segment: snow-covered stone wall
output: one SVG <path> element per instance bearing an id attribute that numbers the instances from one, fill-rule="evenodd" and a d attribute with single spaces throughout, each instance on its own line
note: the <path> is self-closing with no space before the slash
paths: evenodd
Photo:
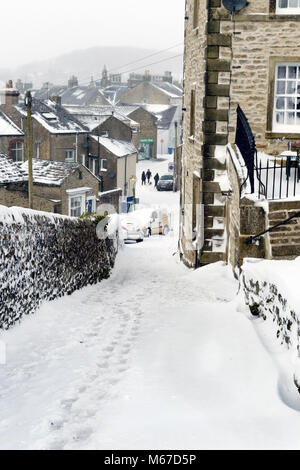
<path id="1" fill-rule="evenodd" d="M 293 350 L 296 356 L 300 357 L 300 314 L 298 292 L 298 276 L 300 264 L 300 257 L 292 261 L 284 261 L 249 259 L 244 261 L 241 278 L 246 300 L 252 314 L 259 317 L 268 322 L 271 330 L 283 347 Z"/>
<path id="2" fill-rule="evenodd" d="M 14 207 L 10 208 L 0 206 L 0 303 L 0 328 L 8 328 L 16 322 L 20 320 L 23 315 L 34 313 L 41 303 L 73 292 L 89 284 L 93 284 L 109 277 L 112 266 L 113 268 L 116 252 L 112 239 L 99 240 L 96 235 L 95 225 L 89 221 L 53 214 Z"/>

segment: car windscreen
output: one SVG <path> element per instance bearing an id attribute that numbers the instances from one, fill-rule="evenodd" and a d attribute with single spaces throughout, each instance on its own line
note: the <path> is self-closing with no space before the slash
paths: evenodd
<path id="1" fill-rule="evenodd" d="M 171 175 L 163 175 L 161 178 L 161 180 L 173 180 L 173 176 Z"/>

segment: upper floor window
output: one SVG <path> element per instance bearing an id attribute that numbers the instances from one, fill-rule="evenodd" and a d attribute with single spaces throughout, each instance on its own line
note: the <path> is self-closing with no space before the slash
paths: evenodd
<path id="1" fill-rule="evenodd" d="M 104 169 L 106 172 L 107 168 L 107 159 L 101 159 L 101 168 L 102 172 Z"/>
<path id="2" fill-rule="evenodd" d="M 275 73 L 274 108 L 273 127 L 273 131 L 278 132 L 285 132 L 300 133 L 300 63 L 277 63 Z"/>
<path id="3" fill-rule="evenodd" d="M 277 0 L 276 7 L 276 13 L 283 14 L 300 14 L 300 0 Z"/>
<path id="4" fill-rule="evenodd" d="M 19 141 L 16 141 L 11 143 L 11 156 L 14 161 L 18 162 L 22 162 L 24 159 L 24 149 L 23 142 Z"/>
<path id="5" fill-rule="evenodd" d="M 74 162 L 74 152 L 75 154 L 74 150 L 67 150 L 65 153 L 65 161 L 68 162 Z"/>

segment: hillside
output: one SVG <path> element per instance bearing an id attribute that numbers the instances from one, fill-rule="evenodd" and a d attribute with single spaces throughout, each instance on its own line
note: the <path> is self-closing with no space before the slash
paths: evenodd
<path id="1" fill-rule="evenodd" d="M 135 71 L 140 73 L 147 69 L 151 70 L 154 73 L 162 73 L 167 70 L 172 71 L 174 77 L 179 80 L 182 76 L 182 56 L 173 58 L 182 52 L 182 48 L 176 48 L 172 49 L 167 52 L 150 57 L 147 57 L 158 52 L 156 50 L 128 47 L 95 47 L 87 49 L 78 50 L 56 57 L 50 60 L 45 60 L 31 63 L 18 67 L 14 70 L 0 69 L 0 81 L 5 81 L 12 77 L 14 81 L 20 77 L 23 81 L 32 81 L 35 87 L 39 87 L 44 81 L 49 81 L 55 84 L 65 84 L 72 73 L 78 77 L 80 82 L 84 83 L 89 81 L 92 74 L 94 79 L 99 78 L 105 64 L 108 70 L 116 73 L 121 72 L 128 72 Z M 138 61 L 138 62 L 124 67 L 123 65 Z M 153 65 L 154 61 L 159 63 Z M 146 57 L 144 60 L 139 60 Z"/>

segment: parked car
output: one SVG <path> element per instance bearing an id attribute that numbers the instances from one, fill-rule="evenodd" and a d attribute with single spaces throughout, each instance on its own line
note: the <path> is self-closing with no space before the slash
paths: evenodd
<path id="1" fill-rule="evenodd" d="M 125 243 L 131 241 L 142 242 L 144 238 L 144 233 L 142 229 L 138 223 L 134 220 L 127 219 L 123 218 L 121 221 L 120 228 L 120 238 L 123 239 Z"/>
<path id="2" fill-rule="evenodd" d="M 165 190 L 173 190 L 173 175 L 169 174 L 167 174 L 161 176 L 159 182 L 158 180 L 157 189 L 158 191 Z"/>
<path id="3" fill-rule="evenodd" d="M 156 234 L 165 235 L 171 230 L 170 223 L 170 214 L 166 211 L 168 210 L 160 209 L 158 210 L 154 210 L 149 214 L 149 218 L 146 223 L 143 224 L 142 227 L 145 237 Z"/>

